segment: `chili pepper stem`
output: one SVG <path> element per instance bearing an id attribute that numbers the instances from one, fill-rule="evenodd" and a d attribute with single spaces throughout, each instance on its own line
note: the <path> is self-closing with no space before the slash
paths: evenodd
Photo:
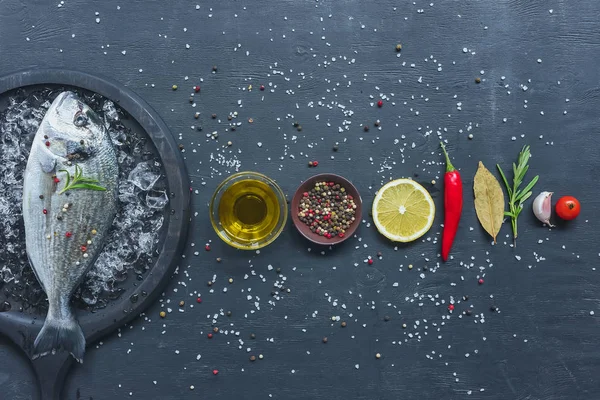
<path id="1" fill-rule="evenodd" d="M 452 172 L 456 170 L 449 158 L 449 156 L 445 148 L 445 146 L 443 142 L 440 142 L 441 147 L 443 151 L 446 161 L 446 172 Z"/>

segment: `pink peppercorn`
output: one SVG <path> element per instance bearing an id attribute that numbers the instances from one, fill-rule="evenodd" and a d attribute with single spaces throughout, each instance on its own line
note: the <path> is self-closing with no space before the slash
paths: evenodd
<path id="1" fill-rule="evenodd" d="M 373 259 L 369 258 L 368 260 L 368 264 L 371 265 L 373 264 Z"/>
<path id="2" fill-rule="evenodd" d="M 383 105 L 383 101 L 381 100 L 379 100 L 377 104 L 379 108 L 380 106 L 380 109 Z"/>

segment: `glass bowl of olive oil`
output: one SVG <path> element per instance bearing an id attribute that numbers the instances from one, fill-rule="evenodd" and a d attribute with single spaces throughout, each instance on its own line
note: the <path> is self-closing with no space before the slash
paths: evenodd
<path id="1" fill-rule="evenodd" d="M 254 250 L 259 249 L 271 243 L 280 235 L 286 223 L 288 211 L 285 195 L 275 181 L 260 173 L 248 171 L 231 175 L 218 186 L 213 195 L 210 204 L 210 217 L 212 226 L 220 238 L 228 244 L 236 248 L 246 250 Z"/>

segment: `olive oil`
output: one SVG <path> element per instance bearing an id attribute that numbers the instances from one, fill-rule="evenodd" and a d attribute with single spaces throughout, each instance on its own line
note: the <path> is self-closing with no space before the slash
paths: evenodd
<path id="1" fill-rule="evenodd" d="M 272 234 L 277 227 L 280 216 L 280 206 L 276 192 L 268 183 L 254 179 L 244 179 L 234 183 L 223 192 L 218 208 L 218 214 L 221 226 L 229 236 L 236 239 L 240 244 L 245 245 L 263 241 Z"/>

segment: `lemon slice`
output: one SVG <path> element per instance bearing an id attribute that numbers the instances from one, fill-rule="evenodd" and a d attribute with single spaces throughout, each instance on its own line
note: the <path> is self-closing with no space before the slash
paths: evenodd
<path id="1" fill-rule="evenodd" d="M 409 179 L 397 179 L 386 184 L 379 190 L 373 202 L 372 215 L 378 231 L 388 239 L 399 242 L 411 242 L 423 236 L 431 227 L 435 216 L 435 205 L 428 191 L 421 185 Z"/>

